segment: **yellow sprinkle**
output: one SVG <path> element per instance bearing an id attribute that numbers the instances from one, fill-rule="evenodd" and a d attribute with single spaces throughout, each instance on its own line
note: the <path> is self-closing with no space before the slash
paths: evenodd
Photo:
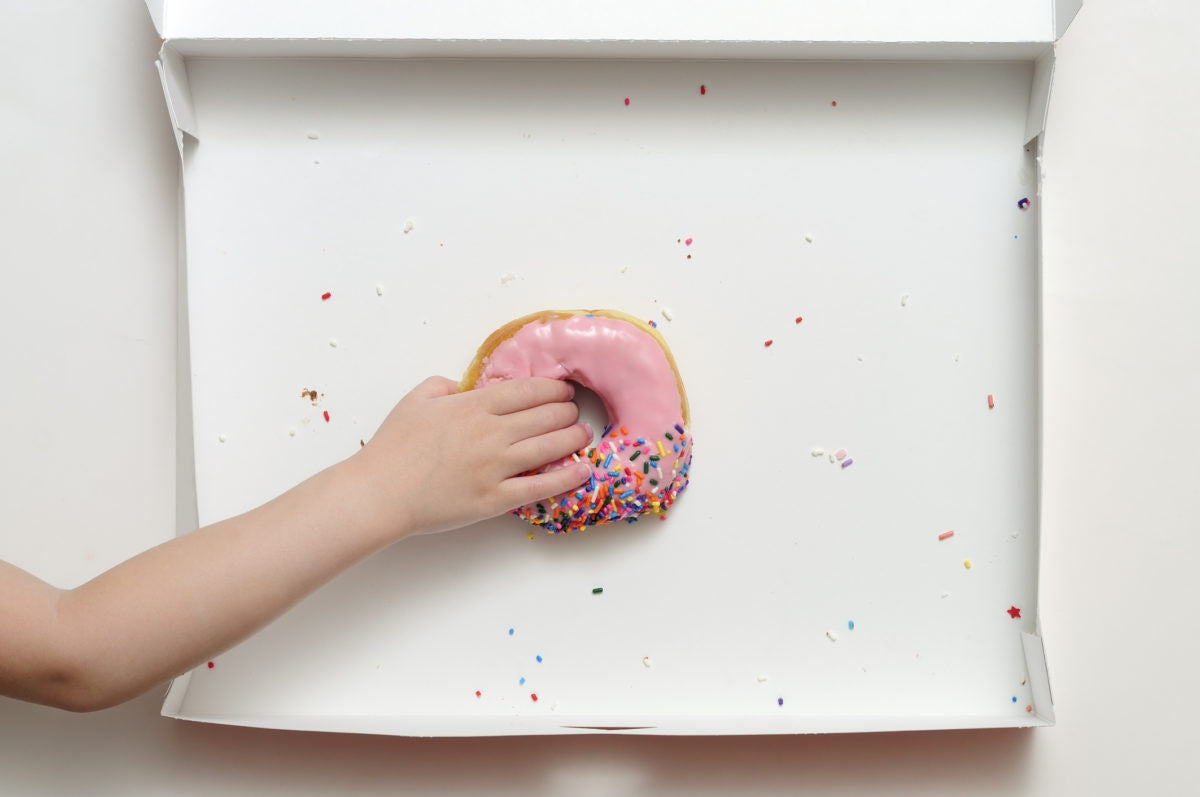
<path id="1" fill-rule="evenodd" d="M 657 441 L 657 447 L 661 458 L 666 458 L 666 453 L 663 444 L 661 440 Z"/>
<path id="2" fill-rule="evenodd" d="M 530 531 L 528 534 L 528 538 L 530 541 L 534 540 L 534 532 Z"/>
<path id="3" fill-rule="evenodd" d="M 965 559 L 967 560 L 964 560 L 963 564 L 966 569 L 971 569 L 972 565 L 972 563 L 970 559 Z"/>

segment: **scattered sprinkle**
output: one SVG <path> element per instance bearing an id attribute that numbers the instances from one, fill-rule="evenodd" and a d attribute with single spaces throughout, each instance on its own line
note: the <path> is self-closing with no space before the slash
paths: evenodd
<path id="1" fill-rule="evenodd" d="M 840 447 L 834 454 L 836 460 L 841 461 L 847 457 L 848 453 L 846 449 Z"/>
<path id="2" fill-rule="evenodd" d="M 539 654 L 537 655 L 536 656 L 536 660 L 539 664 L 543 662 L 543 657 Z"/>
<path id="3" fill-rule="evenodd" d="M 323 417 L 326 422 L 330 422 L 330 414 L 328 410 L 324 410 L 323 413 Z"/>
<path id="4" fill-rule="evenodd" d="M 707 89 L 705 84 L 701 84 L 699 88 L 699 91 L 701 95 L 705 95 L 707 93 Z"/>
<path id="5" fill-rule="evenodd" d="M 360 447 L 366 448 L 365 447 L 365 440 L 364 440 L 360 438 Z"/>
<path id="6" fill-rule="evenodd" d="M 950 594 L 949 592 L 942 592 L 940 596 L 943 599 L 947 598 L 951 595 Z"/>
<path id="7" fill-rule="evenodd" d="M 307 138 L 311 140 L 319 140 L 319 133 L 315 131 L 311 131 L 307 133 Z"/>
<path id="8" fill-rule="evenodd" d="M 988 409 L 994 409 L 995 405 L 995 402 L 993 394 L 987 394 L 987 399 Z"/>
<path id="9" fill-rule="evenodd" d="M 764 347 L 769 347 L 773 345 L 773 339 L 768 339 L 763 342 Z"/>
<path id="10" fill-rule="evenodd" d="M 411 233 L 415 227 L 415 222 L 411 219 L 407 219 L 404 223 L 401 231 L 405 234 Z"/>
<path id="11" fill-rule="evenodd" d="M 377 296 L 384 296 L 384 287 L 380 284 L 375 285 L 375 291 Z"/>
<path id="12" fill-rule="evenodd" d="M 824 448 L 816 447 L 811 450 L 811 457 L 822 457 L 825 453 Z"/>
<path id="13" fill-rule="evenodd" d="M 968 570 L 972 568 L 972 561 L 969 559 L 965 559 L 963 563 L 965 569 L 969 569 Z"/>
<path id="14" fill-rule="evenodd" d="M 624 105 L 629 107 L 630 103 L 630 98 L 625 96 L 624 101 Z"/>
<path id="15" fill-rule="evenodd" d="M 813 243 L 814 239 L 814 235 L 811 233 L 804 233 L 804 240 L 808 243 Z"/>
<path id="16" fill-rule="evenodd" d="M 534 532 L 530 531 L 527 536 L 528 540 L 533 541 L 535 537 Z"/>
<path id="17" fill-rule="evenodd" d="M 519 680 L 519 685 L 523 685 L 527 682 L 525 677 L 521 677 Z"/>
<path id="18" fill-rule="evenodd" d="M 1012 703 L 1016 703 L 1019 701 L 1018 700 L 1017 696 L 1012 696 L 1011 701 Z"/>
<path id="19" fill-rule="evenodd" d="M 688 246 L 692 245 L 693 241 L 693 237 L 689 237 L 684 240 L 684 245 Z"/>
<path id="20" fill-rule="evenodd" d="M 948 539 L 954 536 L 955 532 L 952 530 L 948 530 L 938 534 L 937 539 L 940 541 Z"/>
<path id="21" fill-rule="evenodd" d="M 339 344 L 336 338 L 331 338 L 328 343 L 331 348 L 337 348 Z"/>
<path id="22" fill-rule="evenodd" d="M 500 283 L 502 286 L 506 286 L 513 282 L 516 278 L 516 275 L 510 272 L 506 272 L 500 276 Z"/>
<path id="23" fill-rule="evenodd" d="M 777 700 L 777 704 L 780 706 L 783 706 L 784 702 L 783 698 L 779 697 Z"/>
<path id="24" fill-rule="evenodd" d="M 208 661 L 207 666 L 209 669 L 213 669 L 215 667 L 215 663 L 212 661 Z"/>
<path id="25" fill-rule="evenodd" d="M 832 642 L 837 642 L 838 638 L 837 634 L 831 630 L 827 630 L 824 635 Z"/>
<path id="26" fill-rule="evenodd" d="M 801 316 L 796 316 L 795 319 L 795 324 L 799 324 L 803 321 L 803 317 Z"/>
<path id="27" fill-rule="evenodd" d="M 1021 610 L 1017 607 L 1013 606 L 1006 610 L 1012 619 L 1021 619 Z"/>
<path id="28" fill-rule="evenodd" d="M 323 300 L 327 300 L 331 298 L 331 292 L 326 292 L 321 295 L 321 299 Z"/>
<path id="29" fill-rule="evenodd" d="M 642 660 L 644 667 L 649 668 L 653 667 L 653 662 L 649 656 L 644 656 Z"/>
<path id="30" fill-rule="evenodd" d="M 218 435 L 218 441 L 222 443 L 226 442 L 227 438 L 227 436 L 223 433 L 222 433 Z"/>
<path id="31" fill-rule="evenodd" d="M 535 693 L 531 693 L 530 697 L 533 702 L 537 702 L 539 698 L 537 694 Z"/>
<path id="32" fill-rule="evenodd" d="M 619 269 L 619 273 L 623 274 L 628 272 L 628 265 L 624 265 Z"/>
<path id="33" fill-rule="evenodd" d="M 603 587 L 594 587 L 592 590 L 592 594 L 601 594 L 605 591 Z"/>
<path id="34" fill-rule="evenodd" d="M 297 431 L 295 427 L 289 427 L 288 430 L 288 434 L 291 438 L 295 436 Z"/>
<path id="35" fill-rule="evenodd" d="M 846 458 L 841 464 L 841 468 L 844 469 L 850 467 L 854 462 L 853 458 Z"/>
<path id="36" fill-rule="evenodd" d="M 664 318 L 669 321 L 673 321 L 673 315 L 669 308 L 663 307 L 661 309 L 661 313 Z"/>
<path id="37" fill-rule="evenodd" d="M 1017 203 L 1018 208 L 1025 210 L 1029 208 L 1030 204 L 1030 200 L 1028 197 L 1024 197 L 1019 199 Z"/>
<path id="38" fill-rule="evenodd" d="M 1024 707 L 1026 711 L 1032 713 L 1033 709 L 1033 706 L 1028 704 Z"/>
<path id="39" fill-rule="evenodd" d="M 1027 674 L 1023 673 L 1022 674 L 1021 678 L 1019 682 L 1022 686 L 1026 685 L 1027 681 Z"/>
<path id="40" fill-rule="evenodd" d="M 514 635 L 515 631 L 515 629 L 510 627 L 507 632 L 510 636 Z"/>
<path id="41" fill-rule="evenodd" d="M 476 690 L 475 692 L 475 696 L 478 698 L 481 698 L 482 694 L 480 690 Z"/>
<path id="42" fill-rule="evenodd" d="M 648 321 L 647 322 L 649 326 L 653 328 L 657 328 L 657 323 L 652 319 L 648 319 Z"/>
<path id="43" fill-rule="evenodd" d="M 837 102 L 836 100 L 832 100 L 831 103 L 831 107 L 837 107 Z"/>
<path id="44" fill-rule="evenodd" d="M 768 675 L 760 673 L 756 676 L 756 680 L 760 683 L 765 683 L 768 679 Z"/>
<path id="45" fill-rule="evenodd" d="M 855 626 L 855 624 L 854 620 L 849 620 L 848 623 L 848 630 L 854 630 Z"/>
<path id="46" fill-rule="evenodd" d="M 905 293 L 900 296 L 900 307 L 907 307 L 910 298 L 910 294 Z"/>

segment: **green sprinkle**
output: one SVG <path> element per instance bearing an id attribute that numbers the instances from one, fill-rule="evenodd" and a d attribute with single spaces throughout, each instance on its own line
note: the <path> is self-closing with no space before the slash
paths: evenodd
<path id="1" fill-rule="evenodd" d="M 639 456 L 642 453 L 640 449 L 635 451 L 634 451 L 632 455 L 630 457 L 630 461 L 636 460 Z"/>
<path id="2" fill-rule="evenodd" d="M 592 594 L 600 594 L 604 591 L 603 587 L 596 587 L 592 589 Z"/>
<path id="3" fill-rule="evenodd" d="M 657 462 L 660 460 L 660 456 L 656 454 L 653 454 L 649 456 L 649 458 L 652 462 Z"/>
<path id="4" fill-rule="evenodd" d="M 657 486 L 659 482 L 655 479 L 650 479 L 649 482 L 652 486 Z"/>
<path id="5" fill-rule="evenodd" d="M 669 432 L 664 432 L 666 439 L 670 440 L 674 439 L 673 435 Z"/>
<path id="6" fill-rule="evenodd" d="M 647 462 L 643 464 L 643 473 L 647 475 L 650 467 L 650 464 L 651 463 Z"/>

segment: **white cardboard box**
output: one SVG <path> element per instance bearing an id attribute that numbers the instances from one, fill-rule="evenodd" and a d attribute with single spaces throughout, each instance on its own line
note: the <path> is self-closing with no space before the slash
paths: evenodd
<path id="1" fill-rule="evenodd" d="M 182 157 L 190 406 L 197 522 L 207 524 L 254 506 L 356 449 L 402 393 L 431 372 L 457 376 L 492 328 L 542 307 L 615 307 L 656 320 L 672 347 L 690 394 L 696 443 L 693 482 L 667 520 L 529 540 L 526 526 L 508 516 L 459 532 L 405 541 L 341 577 L 259 635 L 172 685 L 163 714 L 193 720 L 283 728 L 418 735 L 489 735 L 611 731 L 668 734 L 775 733 L 1051 725 L 1054 716 L 1037 617 L 1040 462 L 1038 162 L 1057 40 L 1078 9 L 1078 2 L 884 3 L 606 3 L 372 2 L 147 2 L 164 41 L 159 66 Z M 809 453 L 847 448 L 853 468 Z M 323 394 L 318 407 L 299 395 L 308 388 Z"/>

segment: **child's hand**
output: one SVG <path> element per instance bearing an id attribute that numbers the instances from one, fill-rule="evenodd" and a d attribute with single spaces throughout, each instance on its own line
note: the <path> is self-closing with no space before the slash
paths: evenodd
<path id="1" fill-rule="evenodd" d="M 398 403 L 366 446 L 348 464 L 372 484 L 371 496 L 378 496 L 373 520 L 391 526 L 397 536 L 450 529 L 503 513 L 521 505 L 567 491 L 588 480 L 590 467 L 576 463 L 544 474 L 519 475 L 570 455 L 590 443 L 593 433 L 586 423 L 577 423 L 579 409 L 571 400 L 575 390 L 569 382 L 538 378 L 512 380 L 459 394 L 455 381 L 433 376 L 416 387 Z"/>

